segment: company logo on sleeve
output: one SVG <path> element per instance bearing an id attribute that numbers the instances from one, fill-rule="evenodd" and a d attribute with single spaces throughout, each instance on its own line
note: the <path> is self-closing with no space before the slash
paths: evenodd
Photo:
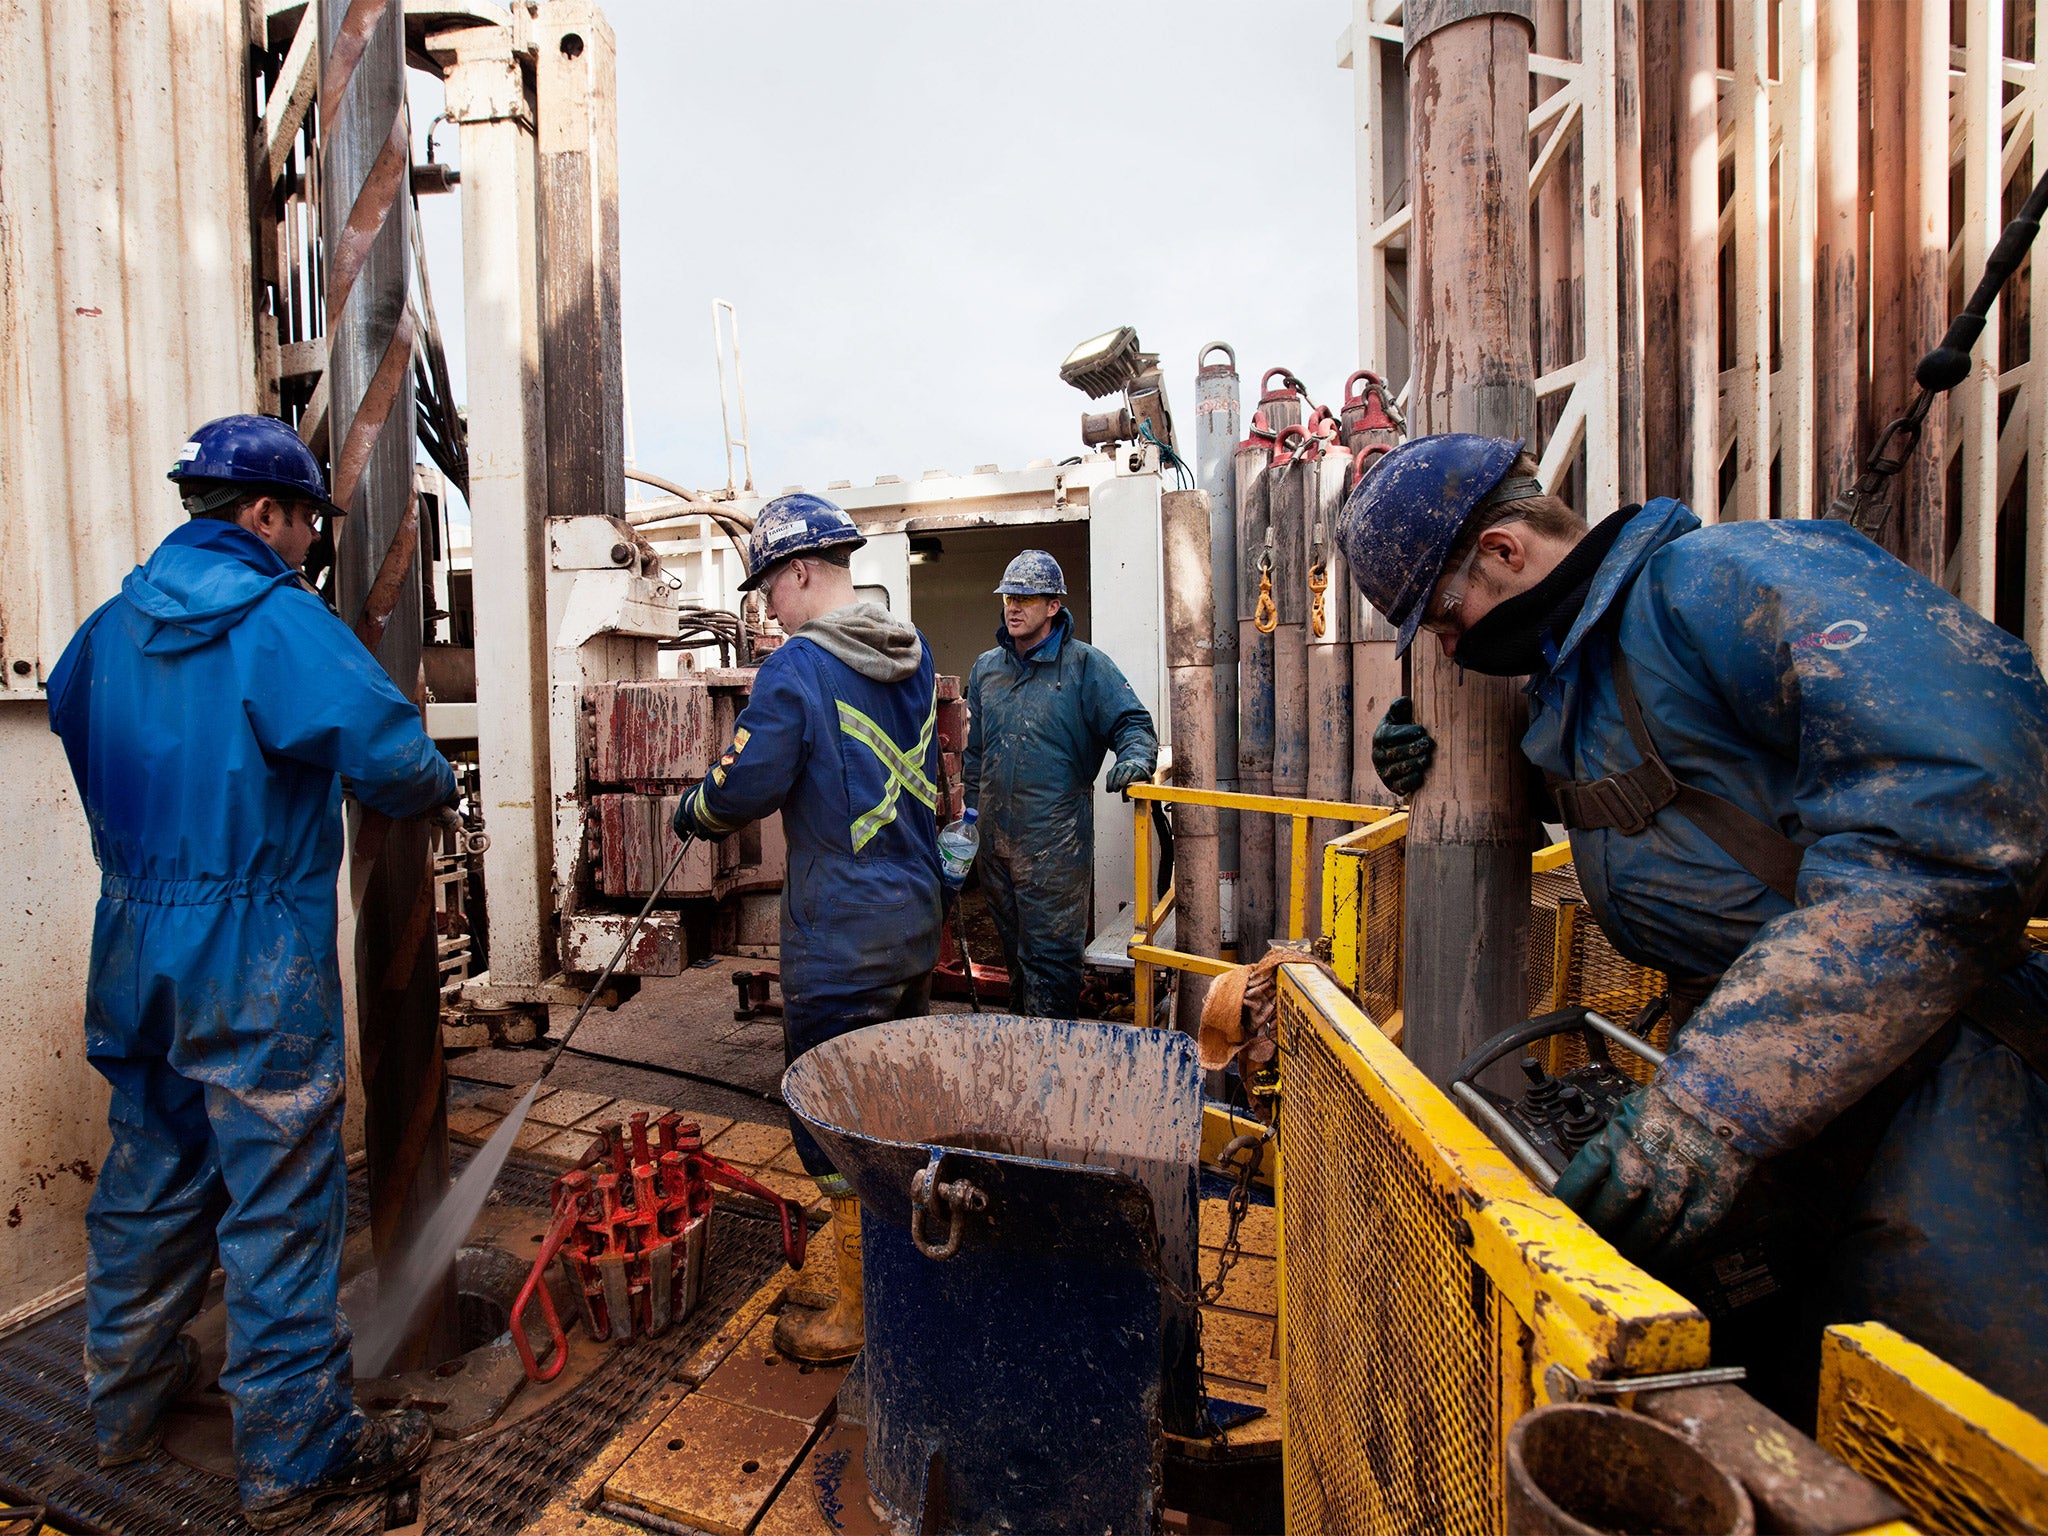
<path id="1" fill-rule="evenodd" d="M 1860 620 L 1842 619 L 1833 622 L 1816 632 L 1792 641 L 1790 648 L 1795 652 L 1819 648 L 1834 651 L 1846 651 L 1868 639 L 1868 626 Z"/>

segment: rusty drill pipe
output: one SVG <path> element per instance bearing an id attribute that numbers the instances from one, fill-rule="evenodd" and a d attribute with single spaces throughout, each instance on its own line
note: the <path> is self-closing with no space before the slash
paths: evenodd
<path id="1" fill-rule="evenodd" d="M 1270 509 L 1274 552 L 1272 577 L 1277 623 L 1273 636 L 1274 718 L 1273 794 L 1299 798 L 1307 793 L 1309 720 L 1308 671 L 1308 524 L 1317 493 L 1317 465 L 1298 451 L 1305 441 L 1299 428 L 1285 429 L 1271 471 Z M 1287 935 L 1293 863 L 1293 822 L 1277 818 L 1274 827 L 1275 933 Z M 1310 913 L 1303 933 L 1315 931 L 1314 914 Z"/>
<path id="2" fill-rule="evenodd" d="M 1352 664 L 1352 746 L 1350 798 L 1357 804 L 1396 805 L 1399 799 L 1380 782 L 1371 760 L 1371 736 L 1392 700 L 1404 691 L 1402 661 L 1395 653 L 1397 630 L 1354 588 L 1349 591 Z M 1363 370 L 1348 381 L 1342 418 L 1344 443 L 1353 455 L 1352 476 L 1355 483 L 1381 454 L 1398 444 L 1401 435 L 1393 414 L 1387 409 L 1388 387 L 1378 376 Z"/>
<path id="3" fill-rule="evenodd" d="M 1238 789 L 1239 663 L 1237 507 L 1235 453 L 1240 425 L 1239 383 L 1233 350 L 1226 343 L 1211 342 L 1198 355 L 1196 439 L 1196 483 L 1209 497 L 1208 555 L 1211 572 L 1213 652 L 1212 656 L 1215 786 L 1231 793 Z M 1218 811 L 1218 855 L 1222 944 L 1228 949 L 1236 944 L 1235 898 L 1240 868 L 1240 817 L 1235 809 Z M 1229 361 L 1213 364 L 1206 359 L 1219 352 Z"/>
<path id="4" fill-rule="evenodd" d="M 1255 419 L 1253 432 L 1236 448 L 1239 645 L 1239 727 L 1238 780 L 1240 793 L 1271 794 L 1274 733 L 1273 646 L 1271 631 L 1260 627 L 1259 610 L 1263 583 L 1268 583 L 1270 475 L 1273 439 Z M 1256 813 L 1240 818 L 1240 873 L 1237 893 L 1238 959 L 1248 962 L 1263 956 L 1274 932 L 1274 826 L 1272 817 Z"/>
<path id="5" fill-rule="evenodd" d="M 1410 120 L 1412 419 L 1417 433 L 1464 431 L 1527 439 L 1534 421 L 1528 194 L 1528 64 L 1530 33 L 1527 5 L 1498 0 L 1492 7 L 1421 5 L 1405 12 L 1409 101 L 1430 104 Z M 1527 710 L 1517 681 L 1461 673 L 1427 637 L 1409 653 L 1416 716 L 1439 743 L 1432 772 L 1412 800 L 1405 861 L 1404 992 L 1407 1050 L 1419 1068 L 1442 1086 L 1465 1053 L 1525 1011 L 1530 879 L 1526 770 L 1518 749 Z"/>
<path id="6" fill-rule="evenodd" d="M 1316 505 L 1310 528 L 1309 551 L 1308 696 L 1308 793 L 1314 799 L 1342 801 L 1351 790 L 1354 692 L 1350 622 L 1352 584 L 1335 532 L 1351 477 L 1353 457 L 1349 448 L 1336 442 L 1326 446 L 1316 464 Z M 1307 905 L 1309 933 L 1323 934 L 1321 897 L 1324 850 L 1329 842 L 1350 830 L 1348 823 L 1326 818 L 1312 820 Z"/>
<path id="7" fill-rule="evenodd" d="M 1216 786 L 1214 653 L 1209 498 L 1204 491 L 1166 492 L 1161 501 L 1163 564 L 1167 619 L 1166 650 L 1173 743 L 1173 779 L 1180 788 L 1213 790 Z M 1222 942 L 1218 869 L 1218 813 L 1215 807 L 1181 803 L 1173 808 L 1177 949 L 1218 958 Z M 1184 970 L 1178 976 L 1177 1020 L 1182 1031 L 1194 1034 L 1211 978 Z"/>
<path id="8" fill-rule="evenodd" d="M 337 534 L 335 581 L 340 612 L 407 697 L 421 696 L 422 616 L 413 474 L 415 433 L 409 279 L 409 138 L 405 116 L 405 42 L 401 0 L 354 0 L 319 8 L 322 194 L 334 497 L 351 513 Z M 359 892 L 355 956 L 373 1247 L 380 1266 L 404 1254 L 450 1186 L 445 1077 L 439 1026 L 439 980 L 427 823 L 390 821 L 357 814 L 355 887 Z M 394 1369 L 449 1358 L 458 1346 L 453 1270 L 428 1305 L 421 1329 L 399 1350 Z"/>

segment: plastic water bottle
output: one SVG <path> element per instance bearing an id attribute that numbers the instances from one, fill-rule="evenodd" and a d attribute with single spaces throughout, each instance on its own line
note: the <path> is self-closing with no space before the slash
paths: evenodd
<path id="1" fill-rule="evenodd" d="M 947 826 L 939 833 L 938 842 L 944 877 L 949 887 L 957 890 L 963 884 L 979 847 L 978 810 L 969 808 L 964 815 Z"/>

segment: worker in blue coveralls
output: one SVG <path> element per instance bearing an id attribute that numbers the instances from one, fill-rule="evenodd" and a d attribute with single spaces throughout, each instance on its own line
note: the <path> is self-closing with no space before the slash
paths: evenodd
<path id="1" fill-rule="evenodd" d="M 762 663 L 729 745 L 708 777 L 682 798 L 674 830 L 716 840 L 780 809 L 788 849 L 779 949 L 786 1057 L 790 1061 L 828 1040 L 871 1023 L 926 1014 L 942 921 L 942 881 L 935 816 L 939 762 L 935 665 L 921 633 L 879 605 L 858 600 L 850 572 L 851 554 L 866 542 L 844 510 L 822 497 L 796 492 L 763 506 L 749 538 L 745 591 L 759 591 L 789 638 Z M 863 1342 L 859 1202 L 794 1113 L 790 1129 L 802 1164 L 830 1200 L 839 1276 L 838 1297 L 824 1310 L 785 1306 L 774 1333 L 778 1350 L 807 1363 L 850 1358 Z"/>
<path id="2" fill-rule="evenodd" d="M 283 421 L 239 414 L 200 427 L 171 470 L 189 516 L 81 627 L 49 678 L 50 716 L 81 792 L 102 877 L 84 1012 L 88 1057 L 111 1086 L 111 1147 L 88 1205 L 86 1378 L 103 1468 L 156 1455 L 164 1410 L 193 1382 L 199 1351 L 181 1328 L 199 1311 L 216 1258 L 226 1276 L 227 1354 L 218 1382 L 230 1403 L 244 1514 L 260 1530 L 291 1524 L 321 1499 L 382 1486 L 416 1471 L 430 1449 L 431 1425 L 417 1410 L 366 1418 L 354 1405 L 349 1330 L 336 1300 L 345 1220 L 344 1039 L 336 932 L 343 782 L 364 806 L 400 819 L 453 803 L 455 775 L 423 730 L 419 711 L 299 575 L 322 514 L 337 517 L 318 462 Z"/>
<path id="3" fill-rule="evenodd" d="M 982 834 L 979 877 L 1005 952 L 1014 1011 L 1031 1017 L 1072 1018 L 1078 1014 L 1093 878 L 1093 782 L 1107 752 L 1115 754 L 1105 784 L 1114 793 L 1152 777 L 1159 744 L 1152 719 L 1113 659 L 1074 637 L 1063 572 L 1050 553 L 1027 549 L 1009 563 L 996 590 L 1004 606 L 996 646 L 977 658 L 966 689 L 971 728 L 962 766 L 966 804 L 977 808 Z"/>
<path id="4" fill-rule="evenodd" d="M 1670 498 L 1619 509 L 1591 528 L 1540 486 L 1519 442 L 1459 434 L 1416 439 L 1389 453 L 1350 498 L 1339 532 L 1354 580 L 1408 643 L 1424 628 L 1465 669 L 1530 679 L 1525 755 L 1542 774 L 1591 911 L 1621 954 L 1667 973 L 1677 1032 L 1667 1061 L 1567 1168 L 1556 1193 L 1627 1254 L 1662 1272 L 1691 1273 L 1746 1232 L 1791 1234 L 1806 1251 L 1799 1352 L 1816 1361 L 1820 1323 L 1875 1318 L 2038 1414 L 2048 1410 L 2048 969 L 2023 953 L 2023 929 L 2048 887 L 2048 689 L 2028 648 L 1841 522 L 1764 520 L 1708 527 Z M 1375 735 L 1375 766 L 1397 794 L 1420 786 L 1433 748 L 1401 699 Z M 1811 1418 L 1811 1379 L 1792 1406 Z"/>

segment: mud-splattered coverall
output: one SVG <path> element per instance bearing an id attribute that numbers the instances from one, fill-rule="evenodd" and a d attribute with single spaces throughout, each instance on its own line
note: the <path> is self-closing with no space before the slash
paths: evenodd
<path id="1" fill-rule="evenodd" d="M 1962 1014 L 1955 1040 L 1880 1131 L 1862 1176 L 1839 1193 L 1842 1234 L 1826 1258 L 1826 1320 L 1881 1319 L 2037 1413 L 2048 1410 L 2048 1085 L 1972 1020 L 1965 1006 L 1988 978 L 2005 971 L 2024 992 L 2048 971 L 2020 960 L 2023 928 L 2048 882 L 2048 690 L 2027 648 L 1842 524 L 1758 521 L 1705 528 L 1678 502 L 1658 499 L 1636 513 L 1598 569 L 1584 606 L 1548 669 L 1533 679 L 1525 753 L 1547 774 L 1586 782 L 1639 764 L 1618 704 L 1612 647 L 1625 653 L 1652 740 L 1680 782 L 1726 798 L 1804 847 L 1793 906 L 1669 805 L 1636 836 L 1605 828 L 1573 831 L 1574 865 L 1600 926 L 1627 957 L 1684 977 L 1722 977 L 1682 1030 L 1657 1080 L 1674 1102 L 1745 1153 L 1770 1159 L 1810 1142 Z"/>
<path id="2" fill-rule="evenodd" d="M 226 1277 L 228 1353 L 219 1381 L 231 1404 L 243 1501 L 267 1503 L 318 1481 L 351 1452 L 362 1423 L 353 1403 L 349 1331 L 336 1303 L 347 1191 L 343 1144 L 344 1038 L 335 933 L 343 780 L 366 806 L 398 818 L 424 813 L 453 795 L 454 774 L 422 729 L 419 713 L 354 637 L 259 538 L 232 524 L 198 519 L 175 530 L 80 629 L 49 679 L 50 716 L 80 789 L 102 875 L 84 1019 L 89 1058 L 111 1085 L 111 1148 L 89 1203 L 86 1374 L 100 1446 L 116 1452 L 143 1445 L 183 1374 L 177 1332 L 198 1311 L 216 1255 Z"/>
<path id="3" fill-rule="evenodd" d="M 782 897 L 779 973 L 783 997 L 786 1060 L 867 1023 L 925 1014 L 942 919 L 942 886 L 935 817 L 938 766 L 935 671 L 928 646 L 916 636 L 917 661 L 899 681 L 866 676 L 799 631 L 763 662 L 730 744 L 712 775 L 683 798 L 675 825 L 715 839 L 780 809 L 789 859 Z M 803 1165 L 814 1177 L 832 1175 L 832 1164 L 793 1112 L 791 1133 Z"/>
<path id="4" fill-rule="evenodd" d="M 969 741 L 962 765 L 966 803 L 978 808 L 983 840 L 977 864 L 1012 980 L 1011 1008 L 1025 1016 L 1072 1018 L 1078 1011 L 1093 878 L 1092 784 L 1107 752 L 1152 774 L 1159 748 L 1152 718 L 1109 656 L 1072 636 L 1073 615 L 1063 607 L 1048 638 L 1020 657 L 1005 627 L 997 627 L 998 646 L 979 656 L 968 681 Z"/>

